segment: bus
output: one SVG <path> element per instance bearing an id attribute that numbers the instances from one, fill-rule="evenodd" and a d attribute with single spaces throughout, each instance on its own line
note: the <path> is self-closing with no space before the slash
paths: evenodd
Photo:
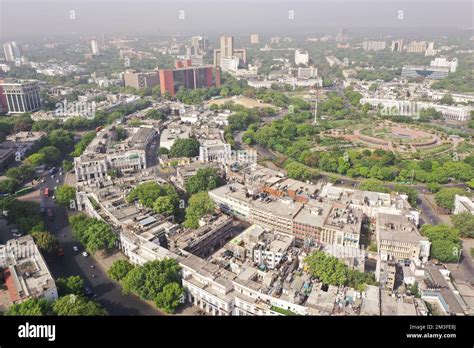
<path id="1" fill-rule="evenodd" d="M 14 195 L 18 197 L 26 194 L 34 190 L 34 187 L 26 187 L 21 189 L 17 191 L 16 191 Z"/>
<path id="2" fill-rule="evenodd" d="M 50 194 L 49 189 L 48 187 L 44 189 L 43 193 L 44 197 L 49 197 L 49 192 Z"/>
<path id="3" fill-rule="evenodd" d="M 49 220 L 53 220 L 54 218 L 54 216 L 52 208 L 47 208 L 46 210 L 47 216 Z"/>

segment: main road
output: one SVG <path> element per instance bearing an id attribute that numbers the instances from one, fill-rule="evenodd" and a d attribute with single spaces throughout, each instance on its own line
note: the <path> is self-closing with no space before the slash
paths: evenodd
<path id="1" fill-rule="evenodd" d="M 97 296 L 95 299 L 107 310 L 110 315 L 162 315 L 155 307 L 133 295 L 123 295 L 119 284 L 108 277 L 103 265 L 99 262 L 91 255 L 85 257 L 81 254 L 85 249 L 72 235 L 68 222 L 66 209 L 56 205 L 52 197 L 46 198 L 39 193 L 46 187 L 53 189 L 63 184 L 66 176 L 55 174 L 53 179 L 46 171 L 42 178 L 46 181 L 38 184 L 36 188 L 39 189 L 26 196 L 21 199 L 33 200 L 43 204 L 46 207 L 51 207 L 54 212 L 54 220 L 48 220 L 45 216 L 45 228 L 57 237 L 64 252 L 63 256 L 48 257 L 46 260 L 54 278 L 79 275 L 83 279 L 85 283 Z M 73 250 L 74 245 L 78 247 L 78 252 Z"/>

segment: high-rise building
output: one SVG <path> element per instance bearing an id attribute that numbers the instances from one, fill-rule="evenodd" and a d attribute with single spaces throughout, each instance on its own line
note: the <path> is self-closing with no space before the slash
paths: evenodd
<path id="1" fill-rule="evenodd" d="M 124 85 L 127 87 L 132 87 L 137 89 L 144 88 L 150 88 L 159 85 L 160 81 L 158 72 L 154 71 L 152 72 L 138 73 L 130 70 L 125 72 L 123 76 L 124 80 Z"/>
<path id="2" fill-rule="evenodd" d="M 221 57 L 225 57 L 228 58 L 233 56 L 233 52 L 234 40 L 233 36 L 227 36 L 223 35 L 225 36 L 221 36 L 220 41 Z"/>
<path id="3" fill-rule="evenodd" d="M 427 43 L 424 41 L 416 42 L 418 41 L 412 41 L 407 47 L 407 52 L 410 53 L 422 53 L 426 51 L 427 47 Z"/>
<path id="4" fill-rule="evenodd" d="M 295 64 L 297 65 L 301 64 L 306 65 L 308 65 L 309 61 L 309 54 L 308 52 L 303 50 L 297 49 L 295 52 Z"/>
<path id="5" fill-rule="evenodd" d="M 385 41 L 364 41 L 363 44 L 363 49 L 367 51 L 377 51 L 385 49 L 386 45 Z"/>
<path id="6" fill-rule="evenodd" d="M 234 49 L 234 41 L 233 36 L 224 36 L 226 35 L 220 37 L 220 48 L 214 50 L 214 65 L 224 67 L 222 68 L 229 66 L 229 61 L 233 61 L 231 65 L 233 66 L 234 58 L 239 58 L 239 67 L 241 64 L 246 65 L 246 49 L 242 48 L 243 49 Z M 222 59 L 225 58 L 226 60 L 224 65 Z"/>
<path id="7" fill-rule="evenodd" d="M 4 51 L 5 59 L 8 62 L 12 62 L 16 61 L 21 58 L 21 49 L 20 45 L 15 42 L 5 42 L 3 46 Z"/>
<path id="8" fill-rule="evenodd" d="M 253 44 L 259 44 L 259 35 L 257 34 L 251 34 L 250 39 L 250 43 Z"/>
<path id="9" fill-rule="evenodd" d="M 345 42 L 349 40 L 349 37 L 347 33 L 347 30 L 341 28 L 335 38 L 336 42 Z"/>
<path id="10" fill-rule="evenodd" d="M 403 49 L 403 39 L 399 39 L 401 40 L 396 40 L 392 41 L 391 47 L 391 51 L 394 52 L 401 52 Z"/>
<path id="11" fill-rule="evenodd" d="M 92 39 L 91 42 L 92 53 L 95 55 L 98 55 L 100 53 L 98 43 L 96 39 Z"/>
<path id="12" fill-rule="evenodd" d="M 23 113 L 36 111 L 41 108 L 41 102 L 39 93 L 40 89 L 37 81 L 33 80 L 5 80 L 0 82 L 0 87 L 3 91 L 3 94 L 6 100 L 9 114 Z"/>
<path id="13" fill-rule="evenodd" d="M 209 46 L 209 40 L 205 37 L 199 36 L 196 36 L 192 37 L 192 45 L 194 48 L 196 53 L 200 51 L 202 52 L 207 50 Z"/>
<path id="14" fill-rule="evenodd" d="M 172 96 L 178 91 L 181 86 L 187 89 L 207 88 L 214 85 L 219 88 L 220 84 L 220 68 L 211 66 L 211 65 L 196 67 L 191 65 L 191 60 L 187 61 L 175 62 L 176 69 L 163 69 L 159 70 L 160 83 L 161 93 L 164 94 L 168 91 Z M 213 77 L 213 69 L 215 73 Z"/>

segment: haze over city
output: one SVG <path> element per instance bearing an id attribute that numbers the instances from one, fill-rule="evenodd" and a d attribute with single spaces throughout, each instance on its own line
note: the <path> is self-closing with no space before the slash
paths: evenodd
<path id="1" fill-rule="evenodd" d="M 472 318 L 474 311 L 474 16 L 472 0 L 223 0 L 0 0 L 0 348 L 36 343 L 85 346 L 119 344 L 137 347 L 144 343 L 196 346 L 218 344 L 308 346 L 325 343 L 377 345 L 389 342 L 451 346 L 472 341 Z M 254 317 L 227 321 L 222 316 Z"/>

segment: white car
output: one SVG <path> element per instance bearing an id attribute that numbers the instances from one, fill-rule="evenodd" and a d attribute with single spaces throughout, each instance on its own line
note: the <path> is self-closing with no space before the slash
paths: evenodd
<path id="1" fill-rule="evenodd" d="M 55 176 L 53 175 L 51 175 L 51 179 L 54 179 Z"/>
<path id="2" fill-rule="evenodd" d="M 57 190 L 57 186 L 54 186 L 54 190 L 56 191 Z"/>
<path id="3" fill-rule="evenodd" d="M 63 172 L 60 172 L 59 175 L 62 176 L 63 174 Z"/>
<path id="4" fill-rule="evenodd" d="M 89 254 L 85 251 L 81 254 L 85 257 L 89 256 L 87 255 Z"/>
<path id="5" fill-rule="evenodd" d="M 73 250 L 76 252 L 78 252 L 78 250 L 79 250 L 77 246 L 73 246 Z"/>
<path id="6" fill-rule="evenodd" d="M 60 179 L 56 180 L 56 183 L 58 183 L 58 185 L 60 181 L 58 180 Z"/>

